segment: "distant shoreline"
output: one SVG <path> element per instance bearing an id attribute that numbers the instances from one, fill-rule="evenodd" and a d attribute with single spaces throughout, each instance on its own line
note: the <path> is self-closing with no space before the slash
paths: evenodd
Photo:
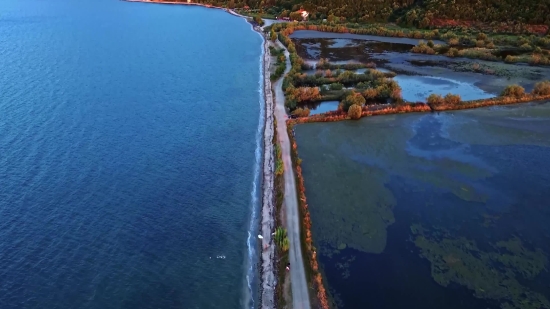
<path id="1" fill-rule="evenodd" d="M 188 2 L 163 1 L 139 0 L 122 0 L 120 1 L 130 2 L 151 3 L 158 4 L 179 5 L 198 6 L 208 8 L 219 9 L 225 11 L 230 14 L 236 16 L 241 17 L 246 19 L 246 16 L 239 14 L 234 11 L 233 10 L 221 7 L 210 5 L 198 3 Z"/>

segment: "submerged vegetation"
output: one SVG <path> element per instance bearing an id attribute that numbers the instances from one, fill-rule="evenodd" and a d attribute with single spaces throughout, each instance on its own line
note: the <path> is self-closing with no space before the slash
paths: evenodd
<path id="1" fill-rule="evenodd" d="M 501 241 L 491 245 L 492 251 L 480 250 L 475 241 L 460 237 L 454 237 L 444 230 L 432 231 L 424 228 L 420 225 L 414 225 L 410 227 L 414 237 L 414 243 L 420 249 L 421 255 L 432 263 L 431 272 L 432 276 L 436 282 L 443 286 L 454 284 L 462 285 L 471 290 L 476 297 L 498 301 L 502 309 L 531 309 L 550 308 L 550 302 L 545 296 L 532 290 L 523 284 L 523 279 L 532 279 L 542 272 L 547 270 L 548 259 L 540 249 L 530 250 L 523 246 L 522 242 L 519 238 L 514 237 L 506 241 Z"/>

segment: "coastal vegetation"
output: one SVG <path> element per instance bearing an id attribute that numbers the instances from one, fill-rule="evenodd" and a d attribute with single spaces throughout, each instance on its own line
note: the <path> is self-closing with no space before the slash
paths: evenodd
<path id="1" fill-rule="evenodd" d="M 278 33 L 278 38 L 289 50 L 292 67 L 290 71 L 285 77 L 283 88 L 286 99 L 285 106 L 298 118 L 287 121 L 292 147 L 292 159 L 296 175 L 301 219 L 303 228 L 301 232 L 302 244 L 306 262 L 309 266 L 308 279 L 314 283 L 320 307 L 325 308 L 329 303 L 317 261 L 317 252 L 311 237 L 311 224 L 301 167 L 301 160 L 298 156 L 297 145 L 291 133 L 294 124 L 309 122 L 326 122 L 353 119 L 369 116 L 401 113 L 438 111 L 517 103 L 546 99 L 550 99 L 550 83 L 542 82 L 536 85 L 531 93 L 526 93 L 522 87 L 508 86 L 499 97 L 489 99 L 464 101 L 459 94 L 430 95 L 425 102 L 403 102 L 401 89 L 396 81 L 392 80 L 395 74 L 377 71 L 374 64 L 333 64 L 322 58 L 315 66 L 316 70 L 315 74 L 305 74 L 304 70 L 311 70 L 297 54 L 295 45 L 289 37 L 295 30 L 314 30 L 357 33 L 371 31 L 369 27 L 362 28 L 353 26 L 310 24 L 290 24 L 288 25 L 273 25 L 270 30 Z M 395 36 L 427 39 L 428 43 L 420 43 L 413 52 L 428 54 L 444 53 L 451 57 L 465 57 L 499 61 L 504 60 L 495 55 L 495 44 L 506 41 L 495 37 L 489 38 L 484 33 L 452 35 L 451 31 L 443 32 L 436 30 L 417 30 L 397 32 Z M 301 104 L 329 100 L 341 100 L 338 111 L 310 116 L 309 110 Z M 436 39 L 445 41 L 448 45 L 432 43 Z M 471 43 L 465 43 L 468 38 L 475 36 L 476 40 Z M 350 72 L 358 69 L 368 69 L 363 73 Z M 535 299 L 533 303 L 543 303 L 544 300 Z M 387 33 L 396 30 L 380 28 Z M 524 45 L 524 51 L 530 50 Z M 381 33 L 367 33 L 377 35 Z"/>
<path id="2" fill-rule="evenodd" d="M 501 95 L 507 97 L 513 97 L 520 98 L 524 96 L 525 94 L 525 89 L 522 87 L 516 84 L 512 84 L 514 85 L 508 85 L 503 91 Z"/>
<path id="3" fill-rule="evenodd" d="M 351 91 L 341 103 L 340 108 L 341 109 L 347 112 L 352 106 L 356 106 L 361 110 L 364 105 L 365 105 L 366 101 L 362 94 L 358 93 L 354 91 Z"/>
<path id="4" fill-rule="evenodd" d="M 207 4 L 239 10 L 245 13 L 273 17 L 288 17 L 294 20 L 302 20 L 298 10 L 303 9 L 309 12 L 308 20 L 317 21 L 325 20 L 330 23 L 378 23 L 395 22 L 402 26 L 426 29 L 438 28 L 479 29 L 511 33 L 529 33 L 542 34 L 547 33 L 550 22 L 550 9 L 548 5 L 535 0 L 522 1 L 516 0 L 502 0 L 496 6 L 491 2 L 477 2 L 473 0 L 452 1 L 448 0 L 430 0 L 421 2 L 408 0 L 398 0 L 394 1 L 386 0 L 377 1 L 373 0 L 358 1 L 350 0 L 335 1 L 325 0 L 295 1 L 285 0 L 198 0 L 193 2 Z M 188 0 L 178 0 L 184 3 Z"/>
<path id="5" fill-rule="evenodd" d="M 379 24 L 357 24 L 347 23 L 343 24 L 331 23 L 301 23 L 279 24 L 273 26 L 276 32 L 284 29 L 286 37 L 298 30 L 310 30 L 326 32 L 374 35 L 389 37 L 410 38 L 427 40 L 427 42 L 421 42 L 410 51 L 427 54 L 440 54 L 450 57 L 461 57 L 514 63 L 523 62 L 538 65 L 550 65 L 550 34 L 541 36 L 537 35 L 516 35 L 488 34 L 475 30 L 451 29 L 419 29 L 403 28 Z M 432 40 L 446 41 L 446 44 L 434 44 Z"/>
<path id="6" fill-rule="evenodd" d="M 338 111 L 311 116 L 303 112 L 303 108 L 294 114 L 299 118 L 294 122 L 327 121 L 334 121 L 346 119 L 358 119 L 358 109 L 354 108 L 350 113 L 349 109 L 352 105 L 347 98 L 351 95 L 357 98 L 359 93 L 366 102 L 358 105 L 361 107 L 361 117 L 392 113 L 419 112 L 472 108 L 495 105 L 519 103 L 547 99 L 548 84 L 543 82 L 535 86 L 533 93 L 526 94 L 513 87 L 504 90 L 501 97 L 469 101 L 463 101 L 461 97 L 455 94 L 439 95 L 430 95 L 423 104 L 402 101 L 402 90 L 397 82 L 392 79 L 396 73 L 377 71 L 371 63 L 332 64 L 326 59 L 321 58 L 315 66 L 317 70 L 313 75 L 303 74 L 303 69 L 310 69 L 297 54 L 296 47 L 289 36 L 296 30 L 314 30 L 359 33 L 367 33 L 371 34 L 447 40 L 451 44 L 457 44 L 468 39 L 463 36 L 458 36 L 451 32 L 441 32 L 437 30 L 416 30 L 402 33 L 393 29 L 388 29 L 381 27 L 370 27 L 348 28 L 343 26 L 304 24 L 277 24 L 272 26 L 271 31 L 276 31 L 280 40 L 289 50 L 292 65 L 292 69 L 285 77 L 284 87 L 286 98 L 285 105 L 291 112 L 307 103 L 334 100 L 342 101 Z M 492 54 L 482 55 L 485 51 L 478 47 L 461 49 L 451 48 L 446 53 L 458 56 L 470 56 L 474 58 L 486 58 L 494 61 Z M 446 47 L 429 40 L 427 43 L 421 42 L 416 47 L 418 52 L 429 54 L 443 52 Z M 477 41 L 489 40 L 489 36 L 483 33 L 476 33 L 474 40 L 478 46 L 482 44 Z M 367 69 L 361 74 L 352 71 L 360 68 Z M 478 64 L 473 64 L 471 70 L 480 71 Z M 488 69 L 483 69 L 483 73 L 493 73 Z M 377 106 L 391 102 L 390 106 Z M 487 45 L 494 44 L 491 40 Z M 515 95 L 510 95 L 512 90 Z M 506 41 L 500 38 L 500 42 Z"/>
<path id="7" fill-rule="evenodd" d="M 288 240 L 286 232 L 283 227 L 282 215 L 274 215 L 275 226 L 279 227 L 275 230 L 275 234 L 278 230 L 280 235 L 275 237 L 276 251 L 276 261 L 275 265 L 276 269 L 277 281 L 278 283 L 275 288 L 275 297 L 277 304 L 279 304 L 281 308 L 285 307 L 286 300 L 284 296 L 284 287 L 282 283 L 285 282 L 285 277 L 286 275 L 285 268 L 289 261 L 288 250 Z M 273 138 L 272 142 L 274 146 L 275 156 L 275 174 L 274 185 L 275 207 L 274 214 L 282 214 L 283 203 L 284 199 L 284 181 L 283 177 L 284 169 L 284 165 L 282 159 L 282 153 L 280 145 L 278 141 L 277 130 L 276 128 L 277 124 L 276 119 L 274 119 Z M 280 237 L 282 233 L 284 233 L 284 237 Z"/>
<path id="8" fill-rule="evenodd" d="M 278 227 L 275 231 L 275 233 L 274 238 L 279 250 L 284 253 L 286 253 L 289 249 L 289 241 L 287 235 L 287 233 L 285 229 L 281 227 Z"/>
<path id="9" fill-rule="evenodd" d="M 361 118 L 361 115 L 362 111 L 361 106 L 357 105 L 352 105 L 348 110 L 348 115 L 350 118 L 351 119 L 357 119 Z"/>
<path id="10" fill-rule="evenodd" d="M 270 51 L 270 54 L 274 57 L 276 58 L 275 71 L 271 74 L 270 78 L 273 82 L 274 81 L 280 78 L 283 74 L 286 68 L 286 57 L 284 53 L 284 49 L 278 49 L 272 46 L 269 47 Z"/>
<path id="11" fill-rule="evenodd" d="M 533 90 L 533 95 L 544 96 L 550 95 L 550 81 L 543 81 L 536 84 Z"/>

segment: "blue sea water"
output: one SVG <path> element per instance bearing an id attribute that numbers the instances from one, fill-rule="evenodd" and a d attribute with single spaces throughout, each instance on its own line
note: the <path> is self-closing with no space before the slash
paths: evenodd
<path id="1" fill-rule="evenodd" d="M 221 11 L 195 7 L 133 3 L 111 0 L 5 0 L 0 2 L 0 308 L 239 308 L 251 306 L 255 295 L 253 238 L 255 226 L 254 211 L 258 206 L 261 115 L 260 66 L 261 39 L 245 21 Z"/>

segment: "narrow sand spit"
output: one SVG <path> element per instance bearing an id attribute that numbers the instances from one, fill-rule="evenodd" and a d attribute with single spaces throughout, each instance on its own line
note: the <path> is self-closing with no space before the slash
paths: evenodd
<path id="1" fill-rule="evenodd" d="M 263 192 L 261 230 L 263 238 L 262 240 L 261 269 L 261 309 L 270 309 L 274 308 L 274 295 L 276 280 L 274 264 L 275 260 L 275 246 L 271 235 L 274 230 L 274 199 L 273 195 L 274 189 L 274 151 L 272 142 L 274 133 L 273 94 L 272 91 L 269 71 L 271 59 L 268 42 L 264 37 L 264 50 L 263 67 L 264 79 L 265 115 L 264 144 Z"/>
<path id="2" fill-rule="evenodd" d="M 291 157 L 291 147 L 286 125 L 287 116 L 284 104 L 285 100 L 284 94 L 282 88 L 282 78 L 275 83 L 275 97 L 276 103 L 275 112 L 275 116 L 277 120 L 277 134 L 281 148 L 284 170 L 285 191 L 284 192 L 284 202 L 286 215 L 287 233 L 290 245 L 289 254 L 289 260 L 292 270 L 290 271 L 292 296 L 292 309 L 311 309 L 308 285 L 306 279 L 301 246 L 300 232 L 301 224 L 299 214 L 295 177 Z M 286 68 L 284 75 L 289 73 L 291 66 L 289 51 L 281 44 L 277 41 L 277 46 L 284 48 L 284 52 L 286 57 Z"/>

